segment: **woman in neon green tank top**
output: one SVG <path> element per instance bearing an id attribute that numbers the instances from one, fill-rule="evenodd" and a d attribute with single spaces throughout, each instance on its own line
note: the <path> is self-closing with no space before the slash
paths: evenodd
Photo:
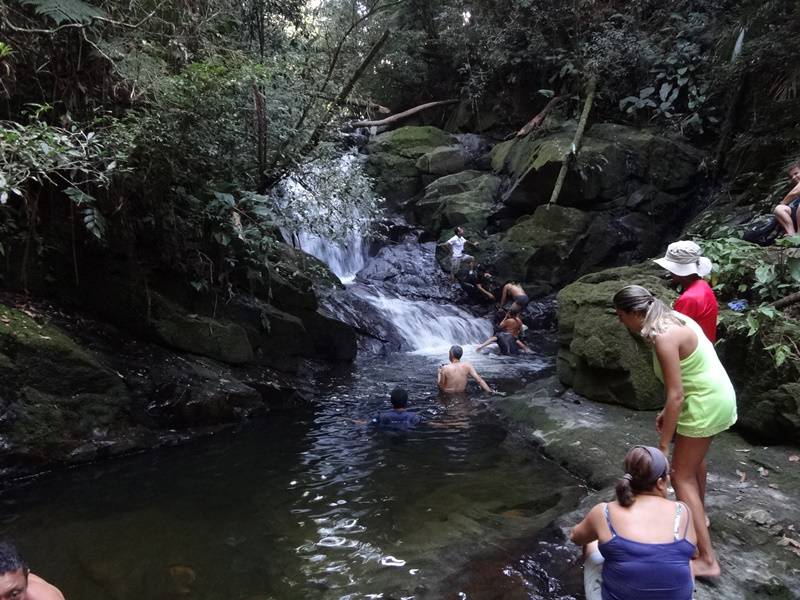
<path id="1" fill-rule="evenodd" d="M 694 577 L 716 579 L 720 574 L 720 568 L 712 548 L 706 522 L 704 503 L 706 480 L 706 458 L 713 436 L 731 427 L 737 419 L 735 393 L 729 378 L 717 356 L 712 343 L 707 339 L 698 325 L 688 317 L 672 310 L 644 287 L 632 285 L 623 288 L 614 296 L 613 303 L 620 321 L 633 333 L 653 344 L 654 368 L 656 375 L 665 385 L 666 399 L 664 408 L 656 417 L 656 429 L 660 438 L 659 447 L 666 454 L 674 436 L 671 479 L 678 499 L 690 507 L 697 535 L 698 556 L 693 560 Z"/>

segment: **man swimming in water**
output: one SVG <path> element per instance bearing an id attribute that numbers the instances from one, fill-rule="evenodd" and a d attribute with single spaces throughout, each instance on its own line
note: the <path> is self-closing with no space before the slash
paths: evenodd
<path id="1" fill-rule="evenodd" d="M 0 600 L 65 600 L 63 594 L 55 587 L 36 575 L 31 573 L 14 546 L 10 543 L 0 542 Z"/>
<path id="2" fill-rule="evenodd" d="M 372 424 L 377 425 L 378 427 L 394 429 L 405 429 L 421 423 L 421 416 L 415 412 L 407 410 L 408 402 L 408 394 L 406 390 L 399 388 L 395 388 L 391 393 L 390 399 L 392 406 L 392 410 L 382 412 L 372 420 Z"/>
<path id="3" fill-rule="evenodd" d="M 437 384 L 440 390 L 445 393 L 460 393 L 465 391 L 469 377 L 473 378 L 483 390 L 492 394 L 501 395 L 503 394 L 491 388 L 479 375 L 471 364 L 460 360 L 463 354 L 463 349 L 457 345 L 453 345 L 449 351 L 449 356 L 450 364 L 440 366 L 438 370 L 437 379 Z"/>

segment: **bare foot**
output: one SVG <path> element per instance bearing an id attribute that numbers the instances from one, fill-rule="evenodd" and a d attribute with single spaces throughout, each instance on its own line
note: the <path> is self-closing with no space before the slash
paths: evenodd
<path id="1" fill-rule="evenodd" d="M 714 557 L 710 560 L 697 558 L 697 559 L 692 560 L 692 570 L 695 578 L 704 578 L 714 580 L 719 578 L 721 574 L 721 570 L 719 564 Z"/>

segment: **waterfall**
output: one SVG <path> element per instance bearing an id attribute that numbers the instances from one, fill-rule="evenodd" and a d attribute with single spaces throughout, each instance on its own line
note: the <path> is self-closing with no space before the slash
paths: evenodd
<path id="1" fill-rule="evenodd" d="M 742 27 L 735 43 L 730 62 L 734 63 L 742 51 L 744 42 L 745 36 L 747 29 L 746 27 Z"/>
<path id="2" fill-rule="evenodd" d="M 452 344 L 469 345 L 480 343 L 492 334 L 492 326 L 488 320 L 475 317 L 466 311 L 456 306 L 447 304 L 437 304 L 430 301 L 413 300 L 389 295 L 371 288 L 361 287 L 351 290 L 375 308 L 377 312 L 377 318 L 382 318 L 389 322 L 406 347 L 420 354 L 445 353 Z"/>
<path id="3" fill-rule="evenodd" d="M 365 266 L 367 255 L 367 247 L 360 232 L 350 231 L 344 240 L 335 242 L 310 233 L 300 232 L 295 237 L 301 249 L 327 264 L 333 273 L 345 284 L 353 282 L 357 273 Z"/>

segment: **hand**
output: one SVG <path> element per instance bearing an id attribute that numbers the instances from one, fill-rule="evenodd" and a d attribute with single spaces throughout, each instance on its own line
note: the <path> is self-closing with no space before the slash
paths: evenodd
<path id="1" fill-rule="evenodd" d="M 657 433 L 661 433 L 663 426 L 664 416 L 663 411 L 661 411 L 657 414 L 656 418 L 656 422 L 655 425 Z"/>

